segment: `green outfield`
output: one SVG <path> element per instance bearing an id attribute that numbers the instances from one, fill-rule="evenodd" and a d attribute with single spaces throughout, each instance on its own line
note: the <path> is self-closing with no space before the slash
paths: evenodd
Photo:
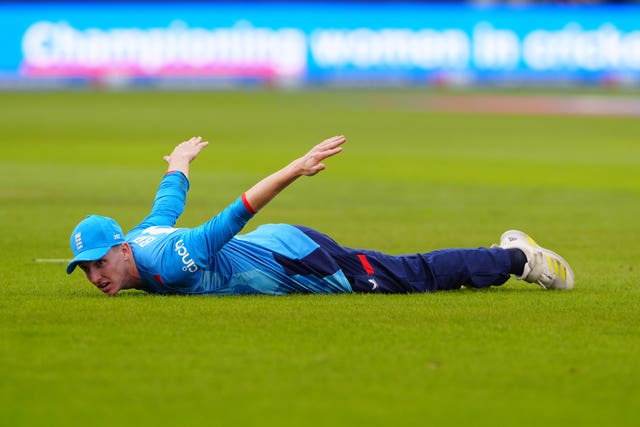
<path id="1" fill-rule="evenodd" d="M 0 421 L 5 426 L 131 425 L 418 426 L 432 425 L 637 426 L 640 401 L 640 118 L 437 112 L 420 108 L 432 94 L 418 91 L 317 91 L 296 92 L 260 91 L 199 93 L 105 92 L 0 94 L 0 210 L 2 261 L 0 268 Z M 456 246 L 471 247 L 490 245 L 508 228 L 521 228 L 568 259 L 577 275 L 575 290 L 553 292 L 512 280 L 500 288 L 413 295 L 304 295 L 285 297 L 166 297 L 126 291 L 114 298 L 105 297 L 78 273 L 66 277 L 63 264 L 33 261 L 69 257 L 68 237 L 75 224 L 89 212 L 112 216 L 127 230 L 146 215 L 165 167 L 161 159 L 177 142 L 200 134 L 212 143 L 192 165 L 191 192 L 180 226 L 194 226 L 209 218 L 252 184 L 329 135 L 343 134 L 349 138 L 343 153 L 329 160 L 327 170 L 312 178 L 303 177 L 249 223 L 248 230 L 267 222 L 301 223 L 326 232 L 345 245 L 405 253 Z"/>

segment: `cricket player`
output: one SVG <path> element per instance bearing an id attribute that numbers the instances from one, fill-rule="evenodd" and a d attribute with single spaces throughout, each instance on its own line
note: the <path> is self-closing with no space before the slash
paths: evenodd
<path id="1" fill-rule="evenodd" d="M 189 165 L 208 144 L 199 137 L 194 137 L 176 146 L 170 155 L 163 158 L 169 165 L 157 192 L 150 214 L 125 235 L 114 219 L 92 214 L 80 222 L 71 234 L 70 245 L 74 255 L 66 270 L 70 275 L 78 265 L 89 281 L 106 295 L 114 296 L 121 290 L 133 288 L 159 294 L 209 294 L 213 295 L 371 292 L 378 293 L 405 293 L 457 289 L 463 286 L 480 288 L 503 284 L 512 275 L 527 282 L 536 283 L 547 289 L 572 289 L 575 275 L 566 261 L 555 253 L 539 246 L 525 233 L 513 230 L 503 233 L 498 247 L 468 249 L 447 249 L 408 255 L 389 255 L 374 251 L 343 247 L 327 236 L 308 227 L 283 224 L 266 224 L 247 234 L 239 234 L 247 222 L 284 189 L 301 176 L 312 176 L 326 168 L 323 160 L 342 152 L 345 136 L 336 136 L 319 143 L 306 154 L 256 184 L 207 222 L 195 228 L 174 228 L 175 223 L 184 210 L 189 184 Z"/>

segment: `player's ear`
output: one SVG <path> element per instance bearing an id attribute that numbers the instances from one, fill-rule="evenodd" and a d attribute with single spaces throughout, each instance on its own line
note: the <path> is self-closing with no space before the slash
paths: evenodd
<path id="1" fill-rule="evenodd" d="M 132 256 L 132 250 L 130 245 L 126 242 L 125 242 L 120 245 L 120 249 L 122 253 L 125 258 L 126 259 Z"/>

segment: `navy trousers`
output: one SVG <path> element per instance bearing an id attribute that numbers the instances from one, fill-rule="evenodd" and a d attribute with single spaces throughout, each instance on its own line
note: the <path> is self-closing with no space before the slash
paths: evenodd
<path id="1" fill-rule="evenodd" d="M 447 249 L 408 255 L 391 255 L 375 251 L 356 249 L 341 246 L 328 236 L 308 227 L 296 226 L 313 240 L 334 259 L 346 276 L 355 292 L 394 293 L 424 292 L 457 289 L 464 285 L 479 288 L 501 285 L 509 279 L 511 264 L 507 251 L 501 248 Z"/>

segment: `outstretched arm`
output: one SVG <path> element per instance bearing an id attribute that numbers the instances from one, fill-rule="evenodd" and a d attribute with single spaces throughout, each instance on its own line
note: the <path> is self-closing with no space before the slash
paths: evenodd
<path id="1" fill-rule="evenodd" d="M 176 146 L 170 155 L 164 156 L 164 160 L 168 163 L 168 172 L 178 171 L 182 174 L 166 174 L 163 178 L 157 191 L 151 211 L 147 217 L 130 232 L 143 230 L 151 226 L 174 226 L 177 220 L 182 213 L 185 205 L 187 192 L 189 188 L 188 174 L 190 163 L 208 143 L 203 141 L 200 137 L 193 137 L 187 141 L 183 142 Z"/>
<path id="2" fill-rule="evenodd" d="M 185 141 L 176 146 L 170 155 L 162 157 L 168 164 L 168 171 L 181 171 L 188 179 L 189 175 L 189 168 L 190 162 L 194 160 L 203 148 L 208 145 L 208 141 L 202 141 L 202 137 L 193 137 L 187 141 Z"/>
<path id="3" fill-rule="evenodd" d="M 257 212 L 270 202 L 273 198 L 294 181 L 301 176 L 312 176 L 325 169 L 326 165 L 322 162 L 327 158 L 339 153 L 344 149 L 340 146 L 347 140 L 344 136 L 336 136 L 327 139 L 314 147 L 305 155 L 293 161 L 283 168 L 260 181 L 250 189 L 244 193 L 243 198 L 245 202 L 253 212 Z"/>

